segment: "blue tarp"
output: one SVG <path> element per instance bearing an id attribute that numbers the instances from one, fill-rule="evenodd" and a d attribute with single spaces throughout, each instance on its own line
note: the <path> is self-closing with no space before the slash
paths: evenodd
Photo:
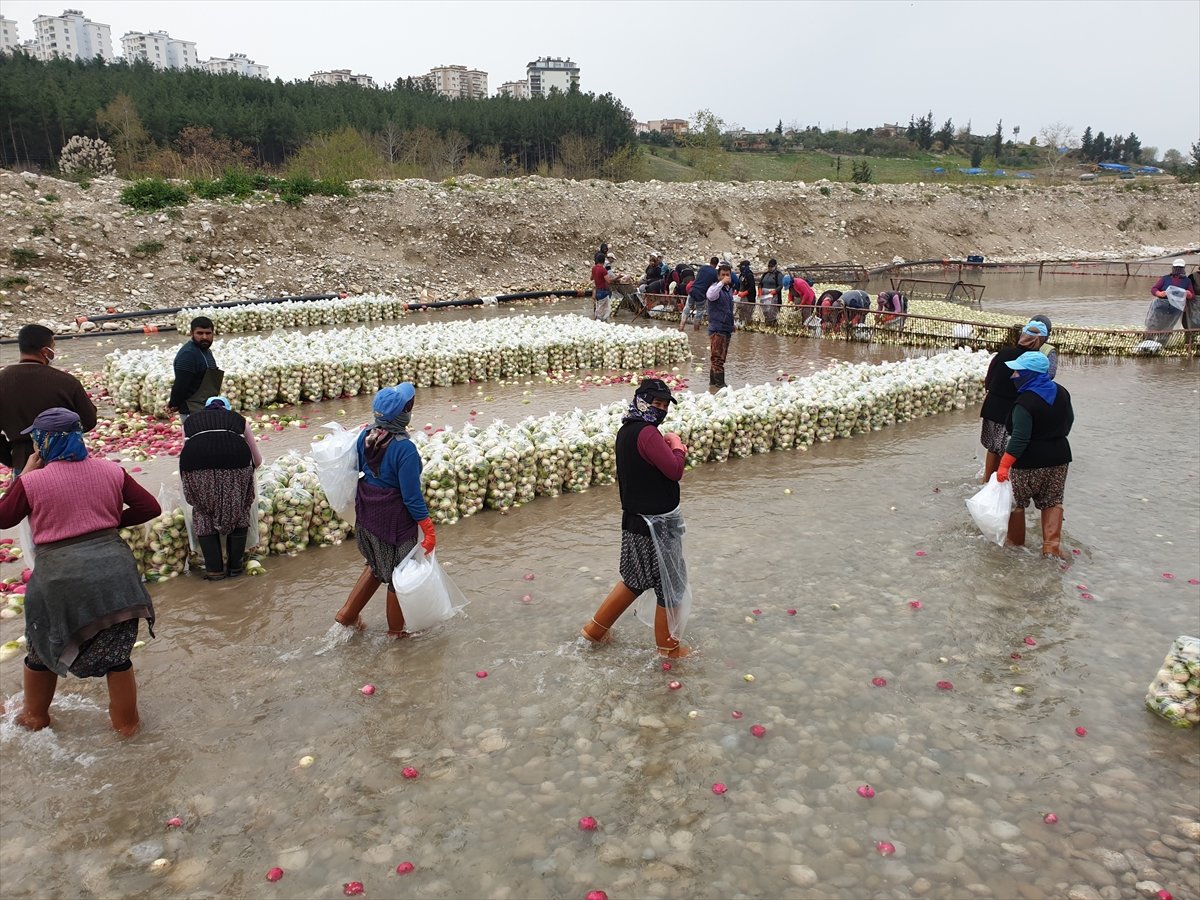
<path id="1" fill-rule="evenodd" d="M 1141 166 L 1136 171 L 1140 174 L 1163 174 L 1163 169 L 1153 166 Z"/>
<path id="2" fill-rule="evenodd" d="M 1005 171 L 1001 169 L 997 169 L 993 174 L 996 176 L 1006 176 L 1006 172 Z"/>
<path id="3" fill-rule="evenodd" d="M 1127 165 L 1116 163 L 1099 163 L 1099 168 L 1109 171 L 1120 172 L 1131 172 L 1131 167 Z"/>
<path id="4" fill-rule="evenodd" d="M 960 168 L 959 171 L 964 174 L 971 175 L 987 174 L 984 169 L 977 167 L 972 167 L 970 168 Z"/>
<path id="5" fill-rule="evenodd" d="M 1025 179 L 1029 179 L 1035 177 L 1031 173 L 1022 171 L 1017 173 L 1015 177 Z"/>
<path id="6" fill-rule="evenodd" d="M 933 172 L 936 174 L 941 174 L 945 173 L 945 168 L 940 166 L 933 168 Z"/>

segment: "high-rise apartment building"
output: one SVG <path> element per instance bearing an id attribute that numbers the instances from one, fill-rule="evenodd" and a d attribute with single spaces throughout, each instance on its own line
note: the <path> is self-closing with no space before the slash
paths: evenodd
<path id="1" fill-rule="evenodd" d="M 159 69 L 176 69 L 199 68 L 195 42 L 173 39 L 165 32 L 139 33 L 131 32 L 124 35 L 121 40 L 124 56 L 130 62 L 140 60 L 149 63 Z"/>
<path id="2" fill-rule="evenodd" d="M 529 90 L 529 86 L 527 81 L 514 81 L 502 83 L 498 89 L 498 95 L 511 97 L 515 99 L 528 99 L 530 95 Z"/>
<path id="3" fill-rule="evenodd" d="M 564 59 L 547 57 L 543 57 L 527 64 L 527 80 L 530 97 L 540 97 L 548 95 L 551 89 L 555 88 L 565 93 L 579 86 L 580 68 L 568 58 Z"/>
<path id="4" fill-rule="evenodd" d="M 469 69 L 464 65 L 435 66 L 424 79 L 441 95 L 454 98 L 471 99 L 482 99 L 488 96 L 487 73 L 481 70 Z"/>
<path id="5" fill-rule="evenodd" d="M 0 52 L 14 52 L 19 49 L 20 45 L 17 28 L 17 22 L 0 16 Z"/>
<path id="6" fill-rule="evenodd" d="M 211 74 L 234 74 L 268 80 L 269 76 L 269 66 L 257 64 L 243 53 L 234 53 L 226 58 L 220 58 L 214 57 L 204 61 L 199 66 Z"/>
<path id="7" fill-rule="evenodd" d="M 107 61 L 114 59 L 110 26 L 86 19 L 81 11 L 68 9 L 60 17 L 38 16 L 34 21 L 35 34 L 34 55 L 44 61 L 59 57 L 74 59 L 91 60 L 98 56 Z"/>
<path id="8" fill-rule="evenodd" d="M 353 84 L 364 87 L 376 88 L 377 84 L 371 76 L 363 74 L 352 74 L 349 69 L 314 72 L 309 78 L 310 82 L 316 84 L 340 84 L 344 83 Z"/>

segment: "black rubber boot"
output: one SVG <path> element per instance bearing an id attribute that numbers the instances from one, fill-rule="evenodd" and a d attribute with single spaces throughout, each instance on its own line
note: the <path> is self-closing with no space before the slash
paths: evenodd
<path id="1" fill-rule="evenodd" d="M 243 561 L 247 540 L 247 528 L 239 528 L 231 532 L 226 538 L 227 560 L 227 573 L 229 577 L 237 577 L 243 573 Z"/>
<path id="2" fill-rule="evenodd" d="M 225 577 L 225 567 L 222 555 L 221 536 L 217 534 L 196 536 L 204 558 L 205 570 L 205 577 L 210 580 L 217 580 Z"/>

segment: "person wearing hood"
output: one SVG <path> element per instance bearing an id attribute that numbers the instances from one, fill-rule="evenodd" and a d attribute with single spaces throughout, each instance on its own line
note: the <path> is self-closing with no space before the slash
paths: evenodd
<path id="1" fill-rule="evenodd" d="M 622 508 L 620 579 L 580 633 L 590 642 L 603 643 L 611 639 L 610 631 L 618 618 L 645 592 L 653 590 L 656 603 L 652 613 L 639 608 L 638 617 L 652 618 L 658 654 L 674 658 L 685 656 L 690 650 L 680 642 L 690 602 L 682 551 L 682 523 L 679 485 L 685 469 L 687 449 L 678 435 L 672 432 L 662 434 L 659 430 L 675 400 L 667 384 L 658 378 L 643 378 L 615 439 L 617 476 Z"/>
<path id="2" fill-rule="evenodd" d="M 1018 346 L 1024 350 L 1036 350 L 1047 357 L 1049 364 L 1048 376 L 1053 380 L 1056 376 L 1058 359 L 1056 349 L 1053 345 L 1048 343 L 1052 325 L 1051 320 L 1042 314 L 1033 317 L 1024 327 L 1018 340 Z"/>
<path id="3" fill-rule="evenodd" d="M 737 282 L 733 289 L 736 293 L 737 322 L 741 325 L 751 322 L 753 318 L 758 295 L 755 278 L 748 260 L 742 260 L 739 264 Z"/>
<path id="4" fill-rule="evenodd" d="M 40 413 L 25 433 L 31 437 L 35 451 L 0 502 L 0 528 L 12 528 L 28 516 L 37 559 L 25 593 L 25 634 L 27 645 L 23 678 L 23 707 L 16 717 L 17 725 L 36 731 L 51 725 L 49 710 L 60 677 L 107 678 L 111 727 L 125 737 L 139 729 L 136 682 L 130 657 L 138 636 L 139 620 L 146 618 L 152 638 L 155 612 L 129 546 L 118 536 L 118 528 L 140 525 L 161 514 L 159 503 L 116 462 L 89 455 L 83 441 L 80 416 L 70 409 L 55 407 Z"/>
<path id="5" fill-rule="evenodd" d="M 392 574 L 414 547 L 422 534 L 421 546 L 427 556 L 435 550 L 436 531 L 421 490 L 421 458 L 407 431 L 415 399 L 415 387 L 409 381 L 377 392 L 372 404 L 374 423 L 362 431 L 358 439 L 358 466 L 360 473 L 355 500 L 357 545 L 366 565 L 346 601 L 334 618 L 342 626 L 362 628 L 360 613 L 382 584 L 387 584 L 386 615 L 389 636 L 406 636 L 403 612 L 392 586 Z"/>
<path id="6" fill-rule="evenodd" d="M 1007 543 L 1014 546 L 1023 546 L 1025 542 L 1025 510 L 1032 501 L 1041 513 L 1042 535 L 1042 556 L 1049 558 L 1064 558 L 1061 546 L 1065 484 L 1072 455 L 1068 437 L 1074 421 L 1074 413 L 1069 392 L 1050 378 L 1048 357 L 1037 351 L 1027 351 L 1006 364 L 1018 393 L 1008 417 L 1008 429 L 1011 435 L 996 474 L 998 482 L 1012 481 L 1014 507 L 1009 520 Z"/>
<path id="7" fill-rule="evenodd" d="M 193 530 L 204 558 L 205 580 L 214 581 L 241 575 L 256 493 L 254 472 L 262 463 L 262 457 L 248 420 L 233 411 L 229 399 L 220 396 L 209 398 L 201 410 L 187 417 L 183 425 L 184 445 L 178 458 L 184 498 L 193 508 Z"/>

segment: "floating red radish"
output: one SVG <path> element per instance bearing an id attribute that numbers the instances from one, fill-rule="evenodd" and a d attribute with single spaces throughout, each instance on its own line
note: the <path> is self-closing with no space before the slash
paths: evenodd
<path id="1" fill-rule="evenodd" d="M 1085 737 L 1088 733 L 1086 728 L 1082 726 L 1075 727 L 1075 734 L 1079 737 Z"/>
<path id="2" fill-rule="evenodd" d="M 1031 646 L 1036 646 L 1036 640 L 1031 636 L 1027 636 L 1023 639 L 1025 644 Z"/>
<path id="3" fill-rule="evenodd" d="M 416 768 L 410 767 L 404 767 L 401 773 L 404 778 L 411 780 L 418 778 L 420 773 Z"/>
<path id="4" fill-rule="evenodd" d="M 921 601 L 917 600 L 911 600 L 908 605 L 915 610 L 919 610 L 923 608 Z"/>
<path id="5" fill-rule="evenodd" d="M 736 720 L 737 719 L 741 719 L 743 716 L 743 712 L 736 710 L 731 711 L 731 717 Z"/>
<path id="6" fill-rule="evenodd" d="M 919 550 L 915 552 L 915 556 L 919 557 L 923 557 L 927 556 L 927 552 L 923 550 Z"/>
<path id="7" fill-rule="evenodd" d="M 884 677 L 875 677 L 871 679 L 871 684 L 876 687 L 882 687 L 886 686 L 888 682 Z"/>
<path id="8" fill-rule="evenodd" d="M 365 893 L 365 888 L 362 882 L 352 881 L 343 884 L 343 891 L 346 896 L 357 896 Z"/>
<path id="9" fill-rule="evenodd" d="M 280 881 L 284 876 L 284 870 L 279 867 L 273 867 L 268 870 L 265 877 L 267 881 L 272 883 Z"/>
<path id="10" fill-rule="evenodd" d="M 375 685 L 369 684 L 365 684 L 360 688 L 360 692 L 365 696 L 372 696 L 376 691 Z"/>
<path id="11" fill-rule="evenodd" d="M 480 670 L 475 673 L 476 679 L 484 679 L 488 677 L 488 672 L 484 670 Z"/>
<path id="12" fill-rule="evenodd" d="M 1023 656 L 1018 652 L 1014 652 L 1010 654 L 1010 658 L 1014 660 L 1020 660 Z"/>
<path id="13" fill-rule="evenodd" d="M 875 844 L 877 852 L 882 856 L 887 857 L 894 856 L 896 848 L 891 842 L 885 841 L 880 841 Z"/>
<path id="14" fill-rule="evenodd" d="M 399 875 L 405 875 L 410 873 L 415 870 L 415 866 L 412 862 L 406 861 L 398 864 L 395 871 Z"/>
<path id="15" fill-rule="evenodd" d="M 592 891 L 589 891 L 586 896 L 586 900 L 608 900 L 608 896 L 606 892 L 602 890 L 596 890 Z"/>
<path id="16" fill-rule="evenodd" d="M 527 593 L 521 597 L 521 602 L 525 604 L 530 604 L 533 602 L 533 598 L 531 594 Z"/>
<path id="17" fill-rule="evenodd" d="M 760 724 L 751 725 L 750 732 L 755 738 L 761 738 L 765 736 L 766 732 L 766 728 Z"/>
<path id="18" fill-rule="evenodd" d="M 166 825 L 171 828 L 181 828 L 184 824 L 182 819 L 179 817 L 173 817 L 167 820 Z"/>
<path id="19" fill-rule="evenodd" d="M 591 816 L 584 816 L 579 819 L 578 826 L 580 830 L 589 831 L 593 831 L 597 829 L 598 825 L 597 820 Z"/>
<path id="20" fill-rule="evenodd" d="M 953 690 L 953 686 L 952 682 L 943 680 L 936 683 L 936 687 L 940 690 L 947 691 Z"/>
<path id="21" fill-rule="evenodd" d="M 671 663 L 667 661 L 661 662 L 661 670 L 665 672 L 666 671 L 670 671 L 673 667 Z"/>
<path id="22" fill-rule="evenodd" d="M 1052 813 L 1048 813 L 1044 815 L 1043 820 L 1046 824 L 1053 825 L 1058 822 L 1058 818 L 1056 814 Z"/>
<path id="23" fill-rule="evenodd" d="M 670 681 L 667 686 L 670 690 L 674 691 L 678 690 L 682 688 L 682 683 L 678 681 Z"/>
<path id="24" fill-rule="evenodd" d="M 752 614 L 756 616 L 758 616 L 762 615 L 762 610 L 757 608 L 752 610 Z"/>
<path id="25" fill-rule="evenodd" d="M 533 581 L 535 577 L 534 573 L 530 572 L 526 572 L 523 576 L 523 580 L 528 582 Z"/>
<path id="26" fill-rule="evenodd" d="M 1162 578 L 1166 580 L 1172 580 L 1175 578 L 1174 574 L 1167 572 L 1162 573 Z"/>
<path id="27" fill-rule="evenodd" d="M 1155 894 L 1156 900 L 1173 900 L 1173 896 L 1169 890 L 1165 889 L 1161 889 Z"/>
<path id="28" fill-rule="evenodd" d="M 860 786 L 856 789 L 856 793 L 861 797 L 868 799 L 874 798 L 876 792 L 870 785 L 865 784 Z"/>
<path id="29" fill-rule="evenodd" d="M 795 616 L 797 614 L 797 610 L 793 608 L 789 608 L 787 611 L 787 615 L 791 616 Z"/>
<path id="30" fill-rule="evenodd" d="M 724 783 L 718 782 L 713 784 L 711 790 L 716 795 L 724 795 L 727 791 L 727 787 Z"/>

